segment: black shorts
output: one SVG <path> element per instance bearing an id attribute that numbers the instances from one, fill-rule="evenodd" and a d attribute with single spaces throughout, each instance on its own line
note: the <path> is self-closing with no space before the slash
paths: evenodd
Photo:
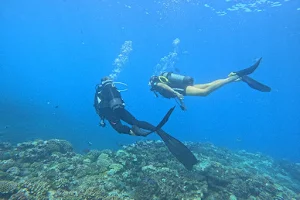
<path id="1" fill-rule="evenodd" d="M 187 84 L 189 85 L 184 85 L 181 87 L 176 87 L 172 88 L 174 87 L 171 88 L 184 96 L 186 96 L 186 88 L 189 86 L 193 86 L 193 84 Z"/>

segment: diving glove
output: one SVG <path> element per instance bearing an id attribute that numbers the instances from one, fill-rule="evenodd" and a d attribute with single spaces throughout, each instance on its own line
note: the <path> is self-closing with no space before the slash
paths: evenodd
<path id="1" fill-rule="evenodd" d="M 99 126 L 104 127 L 106 126 L 106 122 L 105 124 L 104 120 L 102 120 L 99 122 Z"/>

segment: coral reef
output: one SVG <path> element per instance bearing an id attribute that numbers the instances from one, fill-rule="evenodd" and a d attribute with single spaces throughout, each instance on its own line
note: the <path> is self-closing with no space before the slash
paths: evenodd
<path id="1" fill-rule="evenodd" d="M 10 181 L 0 181 L 0 197 L 5 197 L 10 195 L 14 193 L 17 189 L 17 183 Z"/>
<path id="2" fill-rule="evenodd" d="M 162 141 L 144 141 L 125 146 L 118 151 L 104 150 L 93 150 L 84 155 L 73 152 L 72 146 L 68 141 L 54 139 L 46 141 L 39 140 L 21 143 L 14 146 L 8 143 L 0 143 L 0 199 L 15 200 L 53 199 L 76 200 L 119 200 L 145 200 L 150 199 L 175 200 L 265 200 L 300 199 L 300 164 L 284 161 L 276 161 L 266 156 L 242 151 L 235 152 L 206 143 L 186 143 L 196 156 L 199 161 L 192 171 L 186 170 L 170 153 Z"/>

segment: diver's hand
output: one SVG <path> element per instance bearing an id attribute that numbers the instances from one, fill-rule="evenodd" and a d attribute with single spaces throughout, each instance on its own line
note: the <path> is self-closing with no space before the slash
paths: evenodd
<path id="1" fill-rule="evenodd" d="M 174 93 L 177 97 L 178 99 L 183 100 L 184 98 L 184 96 L 176 91 Z"/>
<path id="2" fill-rule="evenodd" d="M 104 120 L 102 120 L 99 122 L 99 126 L 104 127 L 106 126 L 106 122 L 105 124 Z"/>

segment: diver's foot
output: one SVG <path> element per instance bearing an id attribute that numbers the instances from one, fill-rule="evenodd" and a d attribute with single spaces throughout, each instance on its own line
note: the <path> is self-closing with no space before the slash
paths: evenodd
<path id="1" fill-rule="evenodd" d="M 229 77 L 238 75 L 234 72 L 229 72 L 231 73 L 227 76 Z"/>
<path id="2" fill-rule="evenodd" d="M 149 133 L 140 129 L 138 126 L 134 125 L 133 125 L 130 131 L 132 133 L 134 134 L 132 135 L 140 136 L 144 136 L 144 137 L 148 135 Z"/>
<path id="3" fill-rule="evenodd" d="M 231 72 L 228 76 L 228 78 L 232 78 L 233 80 L 237 82 L 238 81 L 242 80 L 242 77 L 239 77 L 235 72 Z"/>

